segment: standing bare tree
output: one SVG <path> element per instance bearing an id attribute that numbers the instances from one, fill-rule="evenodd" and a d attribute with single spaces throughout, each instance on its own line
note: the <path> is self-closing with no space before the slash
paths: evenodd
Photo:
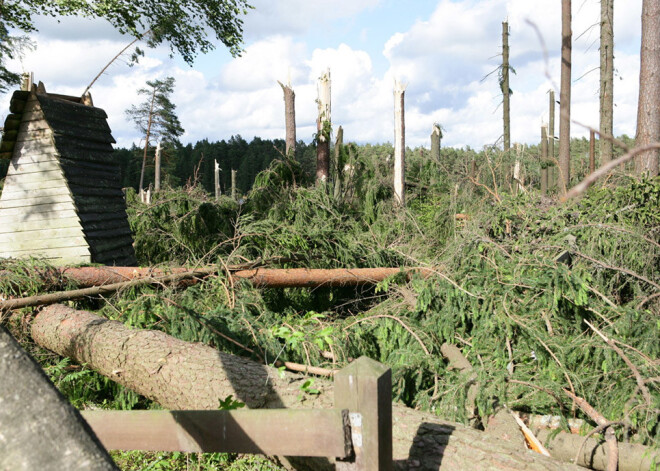
<path id="1" fill-rule="evenodd" d="M 441 161 L 440 160 L 441 139 L 443 138 L 442 127 L 439 123 L 434 123 L 432 128 L 431 139 L 431 158 L 437 162 Z"/>
<path id="2" fill-rule="evenodd" d="M 642 29 L 640 59 L 640 80 L 636 140 L 637 147 L 660 142 L 660 33 L 660 0 L 643 0 L 642 7 Z M 655 176 L 659 174 L 659 158 L 660 150 L 654 149 L 642 153 L 637 157 L 636 164 L 637 173 Z"/>
<path id="3" fill-rule="evenodd" d="M 296 131 L 295 108 L 295 94 L 291 86 L 290 79 L 288 83 L 289 84 L 285 85 L 278 81 L 278 82 L 282 89 L 284 94 L 285 112 L 286 142 L 285 152 L 286 156 L 295 154 L 296 140 Z"/>
<path id="4" fill-rule="evenodd" d="M 170 100 L 175 81 L 174 77 L 168 77 L 162 80 L 147 81 L 147 87 L 138 90 L 138 94 L 148 96 L 147 100 L 137 106 L 133 105 L 125 112 L 127 117 L 134 122 L 139 131 L 145 135 L 145 140 L 139 187 L 140 193 L 144 187 L 144 177 L 149 146 L 151 137 L 166 142 L 174 142 L 185 132 L 175 112 L 176 107 Z"/>
<path id="5" fill-rule="evenodd" d="M 330 158 L 330 152 L 329 147 L 331 131 L 331 87 L 330 70 L 328 69 L 320 76 L 318 84 L 318 98 L 317 102 L 318 106 L 317 131 L 317 163 L 316 176 L 317 182 L 325 182 L 329 178 Z"/>
<path id="6" fill-rule="evenodd" d="M 548 156 L 550 164 L 548 171 L 548 185 L 549 189 L 554 189 L 556 185 L 556 180 L 555 175 L 556 171 L 555 158 L 555 102 L 555 92 L 551 89 L 549 92 L 549 111 L 548 134 Z"/>
<path id="7" fill-rule="evenodd" d="M 613 39 L 613 0 L 601 0 L 600 39 L 600 145 L 601 165 L 611 162 L 613 154 L 613 142 L 605 137 L 613 136 L 613 48 L 614 44 Z"/>
<path id="8" fill-rule="evenodd" d="M 562 194 L 566 192 L 570 182 L 570 118 L 571 84 L 572 39 L 571 22 L 571 0 L 562 0 L 561 5 L 562 27 L 561 68 L 560 93 L 560 115 L 559 138 L 559 158 L 561 190 Z"/>
<path id="9" fill-rule="evenodd" d="M 503 149 L 505 153 L 508 153 L 510 146 L 510 100 L 511 90 L 509 84 L 509 43 L 508 39 L 509 35 L 509 31 L 508 22 L 502 22 L 502 66 L 501 71 L 500 84 L 503 96 Z"/>
<path id="10" fill-rule="evenodd" d="M 394 133 L 395 137 L 394 142 L 394 186 L 395 202 L 402 207 L 405 206 L 405 134 L 404 97 L 406 85 L 395 80 L 394 91 L 394 116 L 395 124 Z"/>

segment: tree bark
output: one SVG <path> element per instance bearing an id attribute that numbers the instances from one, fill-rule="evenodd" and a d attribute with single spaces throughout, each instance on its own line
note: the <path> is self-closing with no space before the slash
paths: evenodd
<path id="1" fill-rule="evenodd" d="M 60 304 L 43 309 L 32 322 L 32 337 L 38 345 L 91 367 L 100 373 L 170 409 L 217 409 L 219 401 L 231 395 L 251 408 L 328 408 L 333 406 L 332 382 L 317 378 L 313 386 L 321 392 L 315 395 L 301 394 L 301 386 L 306 380 L 305 376 L 285 372 L 282 377 L 278 370 L 246 359 L 226 354 L 205 345 L 183 342 L 161 332 L 132 330 L 118 322 L 104 319 L 85 311 L 77 311 Z M 436 470 L 451 469 L 553 470 L 580 469 L 530 452 L 520 453 L 513 445 L 492 439 L 482 432 L 454 423 L 443 421 L 433 414 L 420 412 L 395 404 L 393 408 L 393 449 L 396 469 Z M 289 461 L 298 469 L 320 470 L 335 468 L 328 460 L 302 458 Z"/>
<path id="2" fill-rule="evenodd" d="M 285 153 L 287 156 L 291 156 L 295 155 L 296 141 L 296 131 L 295 108 L 295 93 L 291 86 L 290 82 L 286 85 L 285 85 L 278 81 L 278 82 L 282 89 L 284 94 L 285 112 L 285 130 L 286 134 L 285 143 Z"/>
<path id="3" fill-rule="evenodd" d="M 161 183 L 161 143 L 162 142 L 158 141 L 155 153 L 155 171 L 154 190 L 155 192 L 160 191 Z"/>
<path id="4" fill-rule="evenodd" d="M 604 136 L 613 136 L 613 62 L 614 56 L 613 51 L 614 47 L 613 34 L 613 0 L 601 0 L 600 39 L 600 91 L 599 95 L 600 101 L 600 144 L 601 166 L 611 161 L 613 157 L 613 141 L 602 137 Z"/>
<path id="5" fill-rule="evenodd" d="M 146 134 L 145 141 L 145 145 L 143 155 L 143 159 L 141 168 L 141 172 L 139 186 L 139 193 L 141 194 L 143 190 L 144 186 L 144 179 L 146 164 L 150 135 L 153 116 L 153 112 L 157 88 L 155 86 L 154 89 L 151 101 Z"/>
<path id="6" fill-rule="evenodd" d="M 85 471 L 100 470 L 119 470 L 87 424 L 76 409 L 70 405 L 49 380 L 41 368 L 20 346 L 4 327 L 0 327 L 0 469 L 21 471 L 44 470 L 80 470 Z"/>
<path id="7" fill-rule="evenodd" d="M 646 146 L 660 141 L 660 33 L 660 0 L 643 0 L 642 7 L 642 34 L 640 58 L 640 80 L 636 140 L 636 146 Z M 660 150 L 649 150 L 637 156 L 636 169 L 638 174 L 647 174 L 651 177 L 658 175 L 659 171 L 659 160 Z"/>
<path id="8" fill-rule="evenodd" d="M 395 124 L 394 129 L 394 187 L 395 203 L 402 207 L 405 207 L 405 109 L 404 98 L 406 86 L 395 80 L 394 93 L 394 120 Z"/>
<path id="9" fill-rule="evenodd" d="M 571 19 L 571 0 L 562 0 L 561 6 L 562 24 L 561 72 L 560 91 L 560 115 L 559 138 L 559 164 L 561 188 L 560 187 L 561 194 L 565 194 L 570 186 L 570 127 L 571 81 L 572 42 Z"/>
<path id="10" fill-rule="evenodd" d="M 330 71 L 329 69 L 319 78 L 318 87 L 318 107 L 317 130 L 317 159 L 316 178 L 317 182 L 325 182 L 329 179 L 330 157 L 330 148 L 329 148 L 331 129 L 331 86 Z"/>
<path id="11" fill-rule="evenodd" d="M 342 126 L 339 126 L 335 143 L 334 152 L 334 198 L 338 199 L 341 195 L 343 185 L 344 173 L 344 168 L 342 160 L 343 140 L 343 130 Z"/>
<path id="12" fill-rule="evenodd" d="M 505 153 L 508 153 L 510 149 L 510 94 L 509 71 L 509 40 L 508 42 L 509 31 L 508 22 L 502 22 L 502 77 L 501 88 L 503 95 L 503 149 Z"/>
<path id="13" fill-rule="evenodd" d="M 556 103 L 554 90 L 549 90 L 549 111 L 548 134 L 548 155 L 550 162 L 550 167 L 548 170 L 548 183 L 549 189 L 553 190 L 556 185 L 556 180 L 555 175 L 556 171 L 555 154 L 555 105 Z"/>
<path id="14" fill-rule="evenodd" d="M 431 157 L 434 161 L 439 162 L 440 160 L 440 151 L 441 147 L 442 131 L 440 125 L 436 123 L 433 125 L 432 132 L 430 137 L 431 139 Z"/>
<path id="15" fill-rule="evenodd" d="M 237 201 L 237 170 L 232 169 L 231 172 L 231 198 L 235 201 Z"/>
<path id="16" fill-rule="evenodd" d="M 541 193 L 545 196 L 548 192 L 548 176 L 549 172 L 548 163 L 548 143 L 547 128 L 544 124 L 541 129 L 541 159 L 540 157 L 541 165 Z"/>

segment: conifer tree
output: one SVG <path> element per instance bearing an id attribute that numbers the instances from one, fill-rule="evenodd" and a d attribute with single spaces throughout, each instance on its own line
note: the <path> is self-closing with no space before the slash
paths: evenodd
<path id="1" fill-rule="evenodd" d="M 170 97 L 173 92 L 175 80 L 172 76 L 162 80 L 147 81 L 147 87 L 138 90 L 138 94 L 146 96 L 146 100 L 137 106 L 133 105 L 126 112 L 126 116 L 135 124 L 137 128 L 145 137 L 142 166 L 139 187 L 140 192 L 144 187 L 144 176 L 148 151 L 151 139 L 173 143 L 178 141 L 178 137 L 185 133 L 175 112 L 176 106 L 171 102 Z"/>

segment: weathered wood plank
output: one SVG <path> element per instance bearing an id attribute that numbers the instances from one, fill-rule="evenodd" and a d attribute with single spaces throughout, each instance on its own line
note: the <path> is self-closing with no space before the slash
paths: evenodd
<path id="1" fill-rule="evenodd" d="M 104 446 L 108 449 L 157 451 L 213 452 L 256 453 L 270 455 L 334 457 L 344 457 L 346 448 L 342 411 L 331 409 L 302 410 L 282 409 L 283 410 L 192 411 L 81 411 L 82 414 Z"/>
<path id="2" fill-rule="evenodd" d="M 49 203 L 33 205 L 28 204 L 22 207 L 0 208 L 0 217 L 11 216 L 27 216 L 31 214 L 42 213 L 54 213 L 64 211 L 74 211 L 77 209 L 71 200 L 66 202 L 58 203 Z"/>
<path id="3" fill-rule="evenodd" d="M 79 218 L 75 215 L 74 217 L 58 218 L 45 221 L 44 220 L 28 221 L 13 221 L 9 223 L 3 218 L 0 221 L 0 234 L 15 233 L 19 234 L 25 231 L 46 230 L 75 227 L 81 227 Z"/>
<path id="4" fill-rule="evenodd" d="M 84 237 L 79 236 L 77 237 L 67 237 L 47 239 L 38 239 L 19 241 L 13 241 L 3 244 L 2 250 L 7 251 L 23 251 L 32 250 L 36 251 L 46 249 L 52 249 L 74 247 L 87 247 L 87 242 Z"/>
<path id="5" fill-rule="evenodd" d="M 85 238 L 80 224 L 78 227 L 73 227 L 50 229 L 41 229 L 29 231 L 17 232 L 0 233 L 0 244 L 5 245 L 5 248 L 16 247 L 16 243 L 21 242 L 36 241 L 44 239 L 73 238 Z"/>
<path id="6" fill-rule="evenodd" d="M 65 248 L 49 249 L 18 251 L 9 252 L 0 247 L 0 258 L 17 258 L 17 259 L 33 257 L 44 258 L 51 260 L 54 264 L 67 265 L 91 263 L 91 256 L 87 247 L 79 247 Z"/>
<path id="7" fill-rule="evenodd" d="M 109 143 L 111 144 L 116 142 L 110 133 L 109 127 L 106 125 L 99 129 L 94 129 L 75 127 L 70 125 L 65 127 L 64 126 L 58 127 L 54 124 L 53 128 L 54 128 L 56 137 L 60 137 L 73 138 L 79 140 L 83 140 L 104 143 Z"/>
<path id="8" fill-rule="evenodd" d="M 19 177 L 19 181 L 15 181 L 11 182 L 11 191 L 24 190 L 36 190 L 43 189 L 58 188 L 63 187 L 68 188 L 66 182 L 63 178 L 61 179 L 50 180 L 46 181 L 28 182 L 21 181 Z M 7 181 L 8 176 L 5 180 L 5 188 L 10 188 L 9 185 L 10 182 Z M 13 177 L 14 179 L 17 177 Z"/>
<path id="9" fill-rule="evenodd" d="M 14 184 L 41 182 L 52 180 L 60 180 L 64 181 L 64 176 L 62 171 L 58 169 L 58 170 L 45 171 L 40 173 L 14 173 L 8 174 L 5 180 L 5 185 Z"/>
<path id="10" fill-rule="evenodd" d="M 69 190 L 65 186 L 54 188 L 30 190 L 11 188 L 5 188 L 1 194 L 0 201 L 24 200 L 26 199 L 37 198 L 54 197 L 64 195 L 72 196 Z"/>
<path id="11" fill-rule="evenodd" d="M 50 127 L 46 121 L 42 119 L 43 120 L 31 121 L 24 121 L 21 123 L 20 130 L 28 132 L 35 131 L 46 130 L 50 130 Z"/>
<path id="12" fill-rule="evenodd" d="M 27 152 L 32 153 L 40 154 L 45 153 L 55 153 L 56 150 L 52 136 L 51 138 L 41 139 L 35 139 L 33 140 L 16 142 L 15 151 Z"/>
<path id="13" fill-rule="evenodd" d="M 30 152 L 26 150 L 17 150 L 15 154 L 13 159 L 12 164 L 37 163 L 44 161 L 57 161 L 59 156 L 57 152 L 53 149 L 49 152 L 39 154 L 35 154 Z"/>
<path id="14" fill-rule="evenodd" d="M 68 194 L 63 194 L 61 195 L 36 197 L 21 199 L 14 199 L 10 200 L 0 199 L 0 209 L 19 208 L 24 208 L 28 212 L 33 206 L 40 205 L 38 206 L 49 204 L 72 202 L 72 196 Z"/>
<path id="15" fill-rule="evenodd" d="M 33 162 L 19 163 L 17 158 L 16 163 L 12 162 L 8 171 L 8 175 L 28 174 L 33 173 L 39 173 L 57 171 L 61 171 L 61 166 L 57 160 L 49 160 L 41 162 L 31 163 Z"/>
<path id="16" fill-rule="evenodd" d="M 16 139 L 17 143 L 21 142 L 30 141 L 43 141 L 47 139 L 52 139 L 53 133 L 50 129 L 46 129 L 26 130 L 21 129 L 19 134 Z"/>

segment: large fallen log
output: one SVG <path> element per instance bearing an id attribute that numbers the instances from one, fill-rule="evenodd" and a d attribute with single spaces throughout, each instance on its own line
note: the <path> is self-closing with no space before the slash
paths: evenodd
<path id="1" fill-rule="evenodd" d="M 39 365 L 20 346 L 4 327 L 0 326 L 0 469 L 20 471 L 47 470 L 118 471 L 111 458 L 76 409 L 70 405 L 49 380 Z"/>
<path id="2" fill-rule="evenodd" d="M 320 394 L 306 395 L 302 386 L 306 379 L 303 375 L 288 373 L 281 374 L 277 369 L 242 358 L 223 353 L 205 345 L 181 341 L 161 332 L 130 329 L 121 323 L 107 320 L 88 312 L 75 310 L 61 305 L 54 305 L 43 309 L 32 322 L 31 330 L 34 341 L 41 346 L 89 366 L 104 375 L 170 409 L 217 409 L 219 402 L 231 395 L 251 408 L 328 408 L 333 406 L 332 382 L 317 378 L 313 386 Z M 420 412 L 398 405 L 393 406 L 393 450 L 396 469 L 434 470 L 455 469 L 487 470 L 554 470 L 579 468 L 530 452 L 522 453 L 514 445 L 496 440 L 484 433 L 459 424 L 443 421 L 433 414 Z M 298 469 L 320 470 L 335 468 L 328 460 L 306 458 L 289 461 Z"/>

